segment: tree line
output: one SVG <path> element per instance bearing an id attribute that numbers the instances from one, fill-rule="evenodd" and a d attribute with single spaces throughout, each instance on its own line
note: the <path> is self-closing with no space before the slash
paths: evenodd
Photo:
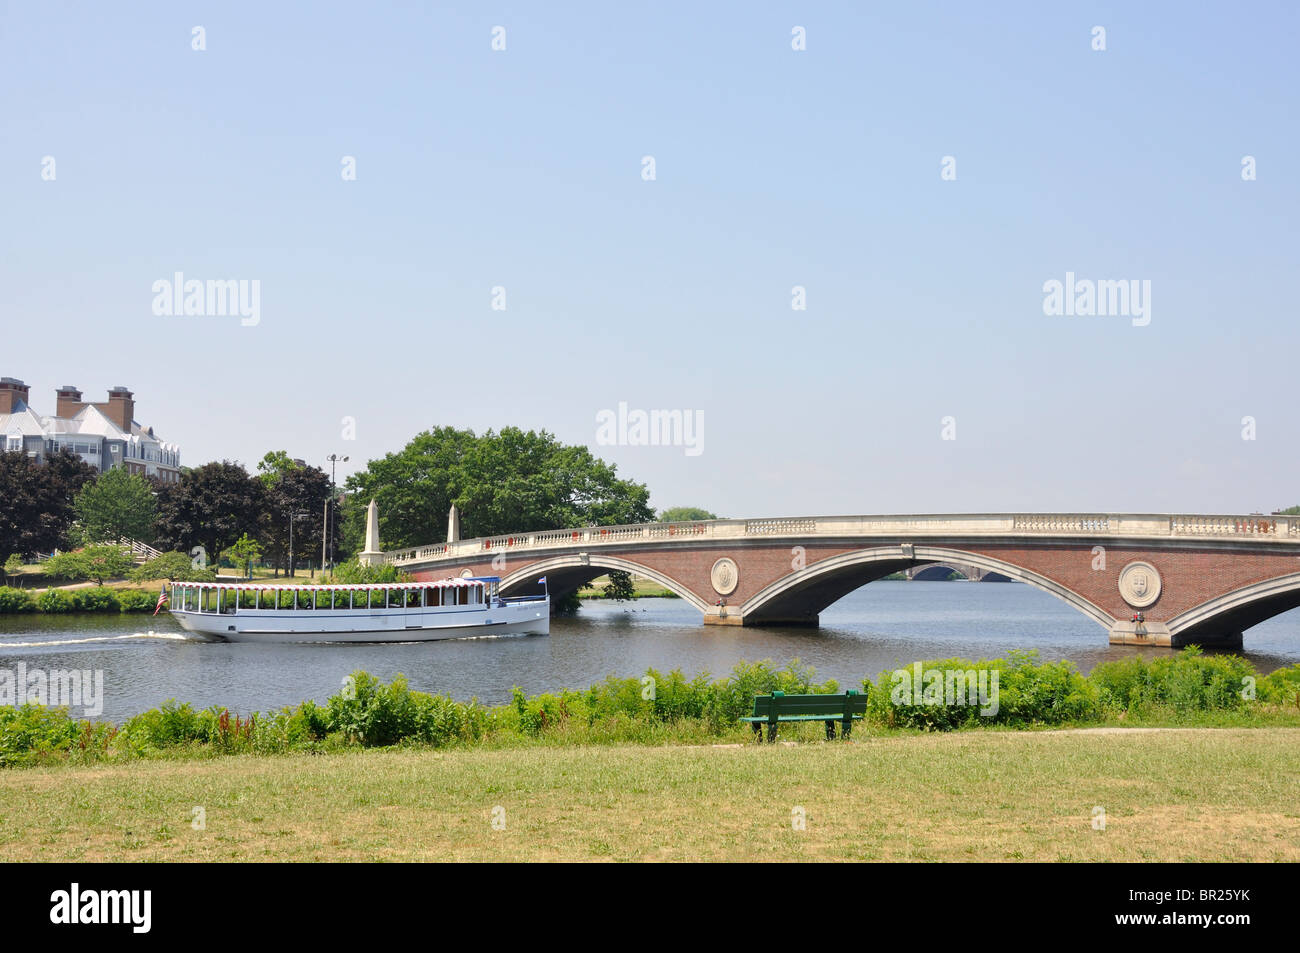
<path id="1" fill-rule="evenodd" d="M 283 451 L 268 452 L 251 475 L 240 462 L 220 461 L 183 469 L 178 482 L 162 482 L 117 468 L 101 473 L 72 454 L 61 450 L 39 465 L 20 452 L 0 453 L 0 556 L 22 559 L 127 539 L 144 543 L 162 551 L 186 553 L 201 563 L 248 553 L 248 541 L 255 541 L 258 559 L 292 575 L 289 558 L 290 524 L 293 520 L 293 565 L 302 565 L 321 552 L 325 504 L 330 494 L 329 476 L 319 467 L 298 464 Z"/>
<path id="2" fill-rule="evenodd" d="M 0 556 L 24 557 L 126 538 L 142 541 L 164 552 L 197 553 L 211 562 L 223 557 L 243 566 L 257 560 L 290 574 L 290 527 L 295 566 L 319 564 L 331 480 L 323 468 L 296 462 L 283 449 L 267 453 L 251 472 L 241 463 L 224 460 L 182 469 L 178 483 L 163 483 L 115 469 L 101 474 L 71 453 L 59 452 L 39 466 L 21 453 L 0 453 Z M 344 481 L 336 512 L 335 562 L 340 562 L 364 548 L 366 506 L 373 497 L 379 507 L 381 548 L 390 549 L 446 540 L 448 511 L 453 504 L 459 509 L 463 539 L 533 530 L 646 522 L 655 519 L 646 485 L 620 477 L 614 466 L 596 457 L 584 446 L 563 445 L 549 432 L 508 427 L 479 434 L 467 429 L 438 427 L 416 435 L 404 448 L 374 460 Z M 713 514 L 691 507 L 665 511 L 664 518 L 710 518 Z"/>

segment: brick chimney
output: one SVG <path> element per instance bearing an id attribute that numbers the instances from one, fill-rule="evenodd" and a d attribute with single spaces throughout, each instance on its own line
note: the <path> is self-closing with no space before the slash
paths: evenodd
<path id="1" fill-rule="evenodd" d="M 56 418 L 71 418 L 87 405 L 81 400 L 82 394 L 75 386 L 67 385 L 56 390 Z"/>
<path id="2" fill-rule="evenodd" d="M 134 416 L 134 406 L 133 393 L 127 388 L 120 385 L 109 390 L 107 403 L 95 405 L 125 433 L 130 433 Z"/>
<path id="3" fill-rule="evenodd" d="M 29 388 L 23 381 L 10 377 L 1 377 L 0 382 L 0 414 L 10 414 L 16 412 L 20 406 L 28 403 Z"/>

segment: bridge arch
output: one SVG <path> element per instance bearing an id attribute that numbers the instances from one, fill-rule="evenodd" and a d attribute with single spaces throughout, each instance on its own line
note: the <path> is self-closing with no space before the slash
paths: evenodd
<path id="1" fill-rule="evenodd" d="M 548 590 L 555 595 L 562 595 L 575 590 L 610 570 L 620 570 L 649 578 L 680 596 L 702 612 L 710 610 L 707 603 L 679 581 L 651 567 L 609 554 L 590 553 L 565 555 L 543 559 L 502 577 L 500 587 L 501 595 L 509 595 L 515 590 L 525 590 L 531 594 L 536 591 L 537 580 L 544 575 L 548 580 Z"/>
<path id="2" fill-rule="evenodd" d="M 974 552 L 943 547 L 894 545 L 855 551 L 820 560 L 777 580 L 753 595 L 740 607 L 743 617 L 748 624 L 776 623 L 815 624 L 820 612 L 849 593 L 874 580 L 919 564 L 957 562 L 1027 583 L 1064 601 L 1107 630 L 1116 622 L 1110 614 L 1082 596 L 1043 575 L 997 558 Z"/>
<path id="3" fill-rule="evenodd" d="M 1236 589 L 1200 604 L 1171 618 L 1168 623 L 1169 632 L 1174 645 L 1179 645 L 1239 636 L 1246 629 L 1272 617 L 1300 606 L 1300 572 L 1261 581 Z"/>
<path id="4" fill-rule="evenodd" d="M 960 567 L 939 563 L 916 567 L 910 578 L 913 581 L 946 581 L 954 574 L 964 579 L 968 578 L 965 572 Z"/>

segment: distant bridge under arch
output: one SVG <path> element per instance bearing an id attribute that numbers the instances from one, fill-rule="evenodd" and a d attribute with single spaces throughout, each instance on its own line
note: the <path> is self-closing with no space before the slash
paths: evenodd
<path id="1" fill-rule="evenodd" d="M 501 576 L 504 594 L 535 592 L 543 575 L 554 595 L 564 594 L 615 568 L 656 580 L 698 609 L 707 625 L 816 625 L 821 610 L 870 581 L 900 572 L 926 579 L 927 566 L 981 580 L 1003 578 L 1027 583 L 1059 597 L 1102 626 L 1113 643 L 1157 645 L 1239 645 L 1245 628 L 1300 605 L 1300 517 L 1277 515 L 1084 514 L 1080 513 L 815 517 L 658 523 L 543 531 L 420 546 L 369 556 L 369 562 L 390 562 L 420 580 L 467 574 Z"/>
<path id="2" fill-rule="evenodd" d="M 1009 577 L 997 572 L 985 570 L 977 566 L 952 561 L 948 563 L 935 563 L 910 567 L 904 574 L 909 581 L 946 581 L 956 576 L 968 581 L 977 582 L 1003 582 L 1012 581 Z"/>

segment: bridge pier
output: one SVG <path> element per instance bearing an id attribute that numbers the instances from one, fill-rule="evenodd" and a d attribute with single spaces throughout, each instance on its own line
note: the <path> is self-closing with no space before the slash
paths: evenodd
<path id="1" fill-rule="evenodd" d="M 703 625 L 730 625 L 739 626 L 744 625 L 743 615 L 738 607 L 725 607 L 712 606 L 703 614 Z"/>
<path id="2" fill-rule="evenodd" d="M 1109 643 L 1117 645 L 1140 645 L 1177 648 L 1196 645 L 1206 648 L 1229 650 L 1243 649 L 1243 635 L 1241 631 L 1230 630 L 1171 635 L 1166 624 L 1157 622 L 1136 623 L 1128 621 L 1115 623 L 1109 631 Z"/>
<path id="3" fill-rule="evenodd" d="M 1137 645 L 1169 647 L 1173 644 L 1167 625 L 1157 622 L 1136 623 L 1131 621 L 1113 623 L 1109 633 L 1109 643 L 1113 645 Z"/>
<path id="4" fill-rule="evenodd" d="M 788 613 L 773 617 L 765 616 L 760 619 L 746 618 L 738 607 L 721 607 L 713 606 L 703 616 L 703 625 L 761 626 L 788 627 L 819 627 L 819 617 L 818 613 Z"/>

